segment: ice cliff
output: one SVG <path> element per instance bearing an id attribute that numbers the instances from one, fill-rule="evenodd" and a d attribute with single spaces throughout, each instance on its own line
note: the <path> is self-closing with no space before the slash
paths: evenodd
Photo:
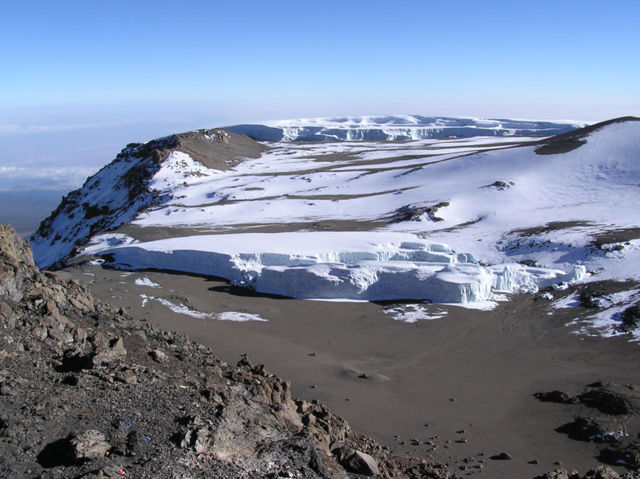
<path id="1" fill-rule="evenodd" d="M 245 124 L 226 127 L 228 130 L 243 134 L 260 141 L 403 141 L 433 138 L 467 138 L 479 136 L 550 136 L 568 132 L 585 125 L 583 123 L 501 119 L 458 118 L 444 117 L 429 117 L 417 115 L 389 115 L 383 116 L 342 117 L 338 118 L 316 118 L 276 121 L 263 124 Z"/>
<path id="2" fill-rule="evenodd" d="M 233 283 L 259 292 L 303 299 L 346 299 L 376 301 L 383 300 L 416 299 L 439 303 L 464 303 L 491 300 L 495 292 L 534 292 L 557 283 L 579 281 L 585 274 L 584 266 L 575 266 L 569 272 L 511 264 L 487 267 L 479 265 L 472 255 L 455 252 L 445 245 L 426 241 L 412 234 L 380 232 L 296 232 L 292 233 L 260 234 L 201 235 L 133 244 L 122 238 L 123 245 L 113 246 L 115 240 L 110 234 L 99 237 L 87 251 L 106 257 L 112 264 L 124 269 L 162 269 L 222 277 Z"/>

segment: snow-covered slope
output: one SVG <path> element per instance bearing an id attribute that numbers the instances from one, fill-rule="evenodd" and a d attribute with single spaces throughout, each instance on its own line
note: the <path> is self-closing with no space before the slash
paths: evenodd
<path id="1" fill-rule="evenodd" d="M 417 115 L 394 115 L 392 116 L 374 116 L 300 119 L 269 122 L 261 125 L 236 125 L 225 128 L 231 131 L 244 134 L 258 141 L 383 141 L 387 140 L 402 141 L 435 138 L 467 138 L 479 136 L 549 136 L 568 132 L 586 125 L 580 122 L 557 122 L 526 120 L 428 117 Z"/>
<path id="2" fill-rule="evenodd" d="M 122 268 L 159 268 L 225 277 L 232 282 L 264 292 L 303 298 L 388 299 L 424 299 L 436 302 L 462 302 L 490 300 L 496 292 L 530 292 L 564 282 L 640 278 L 640 121 L 625 118 L 544 140 L 521 137 L 480 137 L 452 140 L 425 139 L 407 143 L 345 142 L 307 144 L 286 142 L 272 143 L 258 158 L 238 160 L 221 168 L 195 160 L 187 148 L 169 148 L 143 180 L 145 198 L 152 198 L 136 214 L 130 209 L 103 230 L 119 227 L 106 235 L 91 230 L 92 239 L 84 254 L 98 254 Z M 67 253 L 47 247 L 57 234 L 76 245 L 87 242 L 87 235 L 74 237 L 64 207 L 48 220 L 49 230 L 36 239 L 34 251 L 41 265 L 63 260 Z M 122 159 L 103 169 L 106 180 L 89 181 L 75 196 L 102 200 L 120 181 Z"/>

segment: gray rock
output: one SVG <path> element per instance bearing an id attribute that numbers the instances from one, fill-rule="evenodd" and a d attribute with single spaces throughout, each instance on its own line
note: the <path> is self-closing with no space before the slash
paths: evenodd
<path id="1" fill-rule="evenodd" d="M 379 475 L 380 473 L 379 467 L 377 461 L 370 455 L 352 448 L 343 446 L 333 451 L 334 455 L 340 464 L 349 472 L 370 476 Z"/>
<path id="2" fill-rule="evenodd" d="M 126 356 L 127 352 L 124 346 L 122 338 L 118 338 L 117 340 L 113 341 L 110 345 L 103 349 L 99 349 L 92 359 L 93 366 L 100 366 L 106 364 L 110 364 L 115 362 Z"/>
<path id="3" fill-rule="evenodd" d="M 159 349 L 154 349 L 156 350 L 152 350 L 149 354 L 153 360 L 159 363 L 164 363 L 168 361 L 169 359 L 166 353 Z"/>
<path id="4" fill-rule="evenodd" d="M 106 440 L 104 434 L 96 430 L 88 430 L 70 440 L 72 458 L 77 461 L 81 461 L 95 459 L 105 456 L 111 447 L 109 443 Z"/>

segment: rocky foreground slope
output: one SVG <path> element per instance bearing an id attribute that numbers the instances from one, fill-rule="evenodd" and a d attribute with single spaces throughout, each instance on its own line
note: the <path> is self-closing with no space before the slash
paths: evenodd
<path id="1" fill-rule="evenodd" d="M 34 266 L 29 245 L 21 241 L 10 227 L 0 226 L 0 310 L 2 323 L 0 389 L 0 476 L 9 478 L 30 477 L 64 478 L 135 477 L 179 478 L 198 477 L 376 477 L 452 478 L 446 466 L 394 456 L 375 442 L 353 432 L 345 421 L 329 412 L 322 404 L 292 399 L 287 382 L 252 364 L 246 357 L 236 367 L 221 362 L 210 351 L 182 336 L 157 330 L 128 316 L 124 311 L 96 302 L 86 289 L 74 281 L 64 282 L 51 273 L 42 273 Z"/>

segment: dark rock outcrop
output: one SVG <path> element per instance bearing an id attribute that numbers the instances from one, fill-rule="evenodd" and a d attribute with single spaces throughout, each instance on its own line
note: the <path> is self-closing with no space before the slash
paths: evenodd
<path id="1" fill-rule="evenodd" d="M 540 401 L 545 402 L 553 402 L 563 404 L 575 404 L 578 400 L 574 397 L 565 392 L 557 390 L 547 392 L 539 392 L 534 394 L 534 397 Z"/>
<path id="2" fill-rule="evenodd" d="M 390 223 L 395 223 L 411 221 L 419 221 L 426 220 L 434 222 L 440 222 L 444 219 L 436 215 L 439 209 L 449 206 L 449 202 L 441 202 L 437 204 L 429 206 L 406 205 L 396 210 L 391 218 Z"/>
<path id="3" fill-rule="evenodd" d="M 635 471 L 634 475 L 625 476 L 611 475 L 616 473 L 607 469 L 593 470 L 602 475 L 587 475 L 583 477 L 637 477 L 640 466 L 640 444 L 637 440 L 640 436 L 640 391 L 638 386 L 630 384 L 624 385 L 601 381 L 586 385 L 583 392 L 574 396 L 561 391 L 533 394 L 540 401 L 553 402 L 572 405 L 566 412 L 582 414 L 574 417 L 571 421 L 557 428 L 556 432 L 562 433 L 575 440 L 600 444 L 599 462 L 616 466 L 622 466 Z M 581 476 L 561 470 L 569 478 L 581 479 Z M 540 476 L 552 478 L 557 476 Z"/>

